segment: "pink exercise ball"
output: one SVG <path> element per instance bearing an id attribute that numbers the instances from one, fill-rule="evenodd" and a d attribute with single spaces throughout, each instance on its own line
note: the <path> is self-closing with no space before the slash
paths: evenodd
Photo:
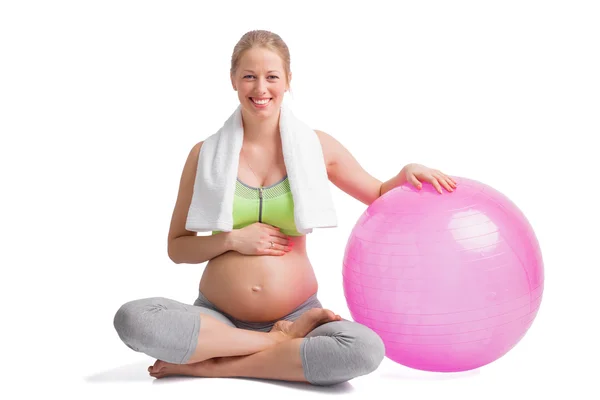
<path id="1" fill-rule="evenodd" d="M 544 271 L 541 251 L 532 227 L 520 209 L 499 191 L 474 180 L 456 177 L 457 189 L 440 194 L 427 182 L 420 191 L 408 183 L 386 193 L 369 206 L 355 224 L 346 246 L 343 263 L 343 290 L 352 319 L 375 330 L 383 340 L 388 358 L 399 364 L 419 370 L 441 372 L 454 372 L 470 370 L 486 365 L 502 357 L 522 339 L 534 321 L 541 303 L 544 284 Z"/>

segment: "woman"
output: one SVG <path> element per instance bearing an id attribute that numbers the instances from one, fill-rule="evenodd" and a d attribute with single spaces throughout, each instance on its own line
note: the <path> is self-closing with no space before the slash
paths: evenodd
<path id="1" fill-rule="evenodd" d="M 151 376 L 158 378 L 170 375 L 226 377 L 248 377 L 307 382 L 317 385 L 337 384 L 374 371 L 385 356 L 385 348 L 379 336 L 363 325 L 342 319 L 331 311 L 323 308 L 317 297 L 318 285 L 306 251 L 306 236 L 297 232 L 294 225 L 293 208 L 278 123 L 281 103 L 291 82 L 290 59 L 287 47 L 278 35 L 264 31 L 252 31 L 244 35 L 234 49 L 230 72 L 233 89 L 237 91 L 242 112 L 243 138 L 235 192 L 234 229 L 228 232 L 214 232 L 209 236 L 200 236 L 186 229 L 186 218 L 190 205 L 202 142 L 193 147 L 184 166 L 168 239 L 168 255 L 176 263 L 208 263 L 201 279 L 198 299 L 191 305 L 164 298 L 153 298 L 131 301 L 120 307 L 115 316 L 114 325 L 121 339 L 132 349 L 146 353 L 158 361 L 147 369 Z M 320 143 L 329 180 L 348 194 L 367 205 L 392 188 L 409 181 L 419 188 L 423 181 L 432 183 L 441 194 L 443 188 L 451 192 L 457 183 L 443 173 L 417 164 L 406 165 L 398 175 L 383 183 L 367 173 L 341 144 L 324 132 L 315 131 Z M 255 215 L 264 202 L 272 202 L 278 206 L 269 208 L 275 215 Z M 265 223 L 270 218 L 278 223 Z"/>

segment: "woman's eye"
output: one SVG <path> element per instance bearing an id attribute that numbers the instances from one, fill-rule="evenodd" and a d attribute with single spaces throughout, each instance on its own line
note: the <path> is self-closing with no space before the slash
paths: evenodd
<path id="1" fill-rule="evenodd" d="M 242 77 L 244 78 L 242 79 L 253 79 L 257 77 L 253 75 L 246 75 Z M 271 75 L 266 78 L 270 79 L 279 79 L 279 77 L 275 75 Z"/>

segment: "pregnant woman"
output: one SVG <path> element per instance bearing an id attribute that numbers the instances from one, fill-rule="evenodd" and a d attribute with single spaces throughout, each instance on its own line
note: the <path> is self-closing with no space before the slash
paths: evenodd
<path id="1" fill-rule="evenodd" d="M 235 47 L 231 62 L 231 83 L 240 100 L 238 111 L 231 120 L 239 123 L 242 135 L 233 157 L 226 157 L 220 152 L 229 139 L 224 136 L 210 148 L 208 139 L 193 146 L 183 169 L 168 238 L 168 254 L 173 262 L 195 264 L 208 262 L 200 281 L 198 297 L 192 305 L 161 297 L 133 300 L 122 305 L 115 314 L 114 325 L 121 340 L 130 348 L 155 358 L 156 362 L 148 368 L 149 374 L 156 378 L 174 375 L 217 377 L 247 377 L 306 382 L 316 385 L 332 385 L 371 373 L 379 366 L 385 354 L 384 344 L 378 335 L 364 325 L 342 319 L 332 311 L 323 308 L 317 296 L 318 285 L 306 248 L 306 239 L 311 227 L 334 226 L 334 219 L 328 213 L 328 190 L 311 193 L 302 192 L 304 187 L 309 187 L 309 179 L 299 179 L 305 171 L 318 171 L 322 165 L 323 178 L 366 205 L 398 185 L 409 182 L 419 187 L 422 181 L 431 182 L 442 194 L 442 187 L 451 192 L 456 182 L 439 171 L 416 164 L 407 164 L 395 177 L 383 183 L 367 173 L 341 144 L 326 133 L 313 130 L 296 135 L 297 142 L 284 143 L 281 127 L 284 123 L 282 100 L 291 82 L 290 57 L 287 47 L 278 35 L 264 31 L 252 31 L 244 35 Z M 229 213 L 232 229 L 209 229 L 213 233 L 204 237 L 196 234 L 204 229 L 191 227 L 213 208 L 223 207 L 229 197 L 204 202 L 205 207 L 193 205 L 194 199 L 209 195 L 204 188 L 213 177 L 225 175 L 219 168 L 224 162 L 234 166 Z M 300 148 L 310 148 L 309 143 L 315 143 L 319 151 L 301 159 L 302 164 L 291 168 L 291 157 L 300 157 Z M 307 210 L 296 193 L 304 193 L 313 209 Z M 304 220 L 315 220 L 298 227 L 299 215 L 304 211 Z"/>

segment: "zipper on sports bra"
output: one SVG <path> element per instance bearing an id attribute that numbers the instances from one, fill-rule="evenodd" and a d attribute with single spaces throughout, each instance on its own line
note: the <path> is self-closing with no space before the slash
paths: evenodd
<path id="1" fill-rule="evenodd" d="M 262 222 L 262 214 L 263 196 L 263 189 L 261 186 L 259 189 L 258 187 L 259 193 L 259 222 L 263 223 Z"/>

